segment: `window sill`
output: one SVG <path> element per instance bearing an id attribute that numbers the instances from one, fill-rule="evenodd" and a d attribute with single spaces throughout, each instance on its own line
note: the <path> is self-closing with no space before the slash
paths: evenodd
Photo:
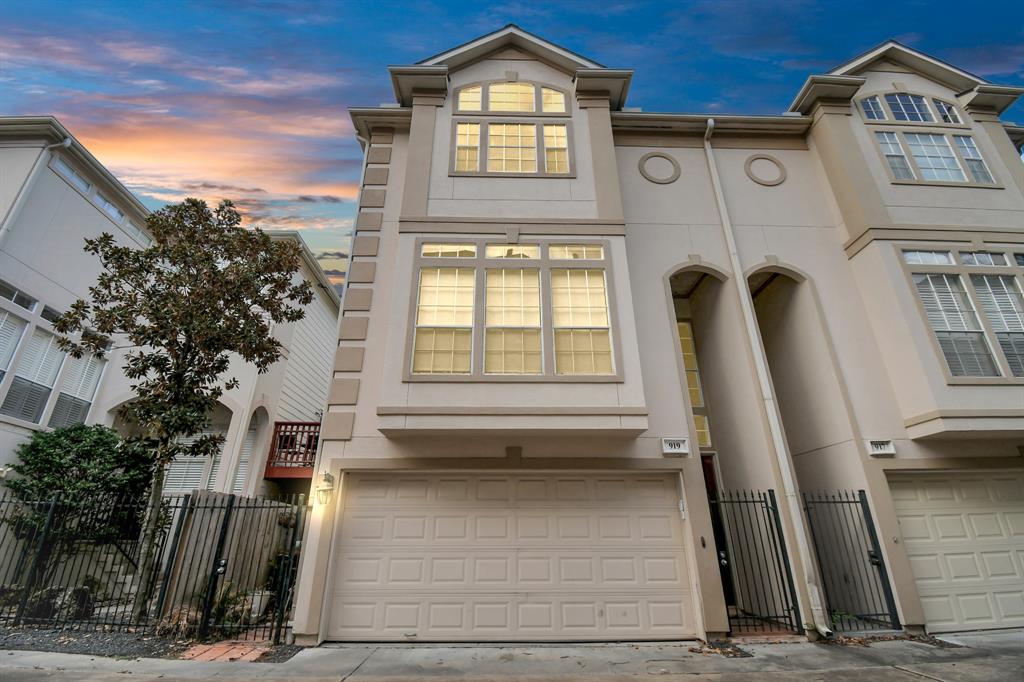
<path id="1" fill-rule="evenodd" d="M 514 172 L 461 171 L 449 170 L 449 177 L 495 178 L 527 178 L 550 179 L 554 178 L 567 179 L 576 179 L 576 174 L 574 170 L 567 173 L 545 173 L 536 172 L 532 173 Z"/>
<path id="2" fill-rule="evenodd" d="M 561 112 L 521 111 L 502 111 L 480 110 L 455 110 L 452 115 L 458 117 L 470 117 L 474 118 L 487 117 L 542 118 L 555 118 L 568 119 L 572 117 L 572 112 L 565 111 Z"/>
<path id="3" fill-rule="evenodd" d="M 39 424 L 20 419 L 6 415 L 0 413 L 0 423 L 6 424 L 32 431 L 45 431 L 49 430 L 48 428 Z"/>
<path id="4" fill-rule="evenodd" d="M 1008 377 L 1004 376 L 998 377 L 953 377 L 947 375 L 946 381 L 947 385 L 961 386 L 968 385 L 998 385 L 1017 386 L 1024 385 L 1024 377 Z"/>
<path id="5" fill-rule="evenodd" d="M 574 406 L 448 406 L 381 406 L 376 409 L 379 419 L 378 430 L 386 436 L 418 435 L 491 434 L 503 433 L 549 435 L 602 435 L 626 437 L 637 437 L 648 429 L 647 408 L 642 406 L 579 407 Z"/>
<path id="6" fill-rule="evenodd" d="M 624 383 L 624 378 L 620 375 L 492 375 L 417 375 L 409 374 L 403 378 L 403 383 L 567 383 Z"/>
<path id="7" fill-rule="evenodd" d="M 862 119 L 865 124 L 887 126 L 914 127 L 924 130 L 933 129 L 952 130 L 971 130 L 971 126 L 967 124 L 956 124 L 940 122 L 916 121 L 902 121 L 891 119 L 881 120 L 865 118 L 862 113 Z"/>
<path id="8" fill-rule="evenodd" d="M 1005 189 L 1004 186 L 996 184 L 983 184 L 967 182 L 936 181 L 922 180 L 907 180 L 891 179 L 891 184 L 898 185 L 921 186 L 953 187 L 962 188 L 988 189 L 1001 190 Z"/>

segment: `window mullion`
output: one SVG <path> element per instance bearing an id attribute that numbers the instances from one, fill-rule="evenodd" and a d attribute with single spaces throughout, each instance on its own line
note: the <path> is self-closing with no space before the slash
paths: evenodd
<path id="1" fill-rule="evenodd" d="M 994 329 L 990 322 L 988 315 L 982 306 L 980 298 L 975 290 L 974 283 L 970 276 L 963 276 L 961 281 L 975 311 L 975 315 L 984 332 L 986 343 L 998 365 L 1001 377 L 1012 377 L 1013 373 Z"/>
<path id="2" fill-rule="evenodd" d="M 486 351 L 484 347 L 484 341 L 486 322 L 486 269 L 480 256 L 483 252 L 484 244 L 477 243 L 477 257 L 473 262 L 475 284 L 472 322 L 471 363 L 471 375 L 480 376 L 484 374 L 484 365 Z"/>
<path id="3" fill-rule="evenodd" d="M 953 135 L 944 134 L 943 137 L 952 150 L 964 176 L 965 182 L 971 183 L 980 184 L 975 178 L 973 173 L 955 140 Z"/>
<path id="4" fill-rule="evenodd" d="M 925 180 L 921 169 L 905 136 L 904 132 L 900 131 L 893 131 L 899 142 L 904 155 L 914 174 L 914 179 L 918 181 Z"/>

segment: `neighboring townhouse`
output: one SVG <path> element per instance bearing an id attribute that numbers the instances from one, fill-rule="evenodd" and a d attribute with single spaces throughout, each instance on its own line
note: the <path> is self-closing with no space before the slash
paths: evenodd
<path id="1" fill-rule="evenodd" d="M 611 69 L 511 25 L 413 65 L 389 67 L 397 104 L 349 110 L 366 157 L 352 255 L 314 487 L 317 499 L 303 553 L 294 627 L 300 640 L 595 640 L 705 638 L 754 630 L 828 633 L 834 628 L 936 631 L 1024 625 L 1024 307 L 1024 170 L 1019 155 L 1024 129 L 1001 123 L 998 116 L 1024 89 L 996 85 L 891 41 L 829 73 L 809 78 L 789 111 L 777 116 L 648 113 L 625 106 L 632 71 Z"/>
<path id="2" fill-rule="evenodd" d="M 121 426 L 117 410 L 132 397 L 131 385 L 120 370 L 124 354 L 115 348 L 106 358 L 70 358 L 56 347 L 51 321 L 77 299 L 85 296 L 100 270 L 98 260 L 83 251 L 84 239 L 109 231 L 122 244 L 144 247 L 152 243 L 145 226 L 148 210 L 53 117 L 4 117 L 0 119 L 0 303 L 0 466 L 12 464 L 16 446 L 38 430 L 85 422 Z M 232 363 L 231 374 L 239 379 L 239 387 L 224 393 L 210 426 L 227 437 L 221 454 L 211 459 L 188 458 L 169 465 L 165 491 L 175 493 L 204 488 L 246 494 L 308 493 L 320 416 L 326 401 L 339 304 L 339 298 L 296 231 L 269 231 L 274 238 L 292 240 L 302 247 L 301 277 L 313 284 L 315 296 L 302 321 L 275 326 L 274 333 L 285 347 L 285 357 L 263 375 L 241 360 Z"/>

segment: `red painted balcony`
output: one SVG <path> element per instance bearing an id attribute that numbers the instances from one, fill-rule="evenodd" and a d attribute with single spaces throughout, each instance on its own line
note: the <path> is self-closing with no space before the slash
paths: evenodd
<path id="1" fill-rule="evenodd" d="M 280 421 L 275 422 L 265 474 L 266 479 L 299 478 L 312 478 L 318 442 L 320 426 L 320 422 L 287 422 Z"/>

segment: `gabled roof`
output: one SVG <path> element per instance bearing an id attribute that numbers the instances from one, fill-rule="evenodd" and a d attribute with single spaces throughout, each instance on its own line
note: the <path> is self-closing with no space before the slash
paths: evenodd
<path id="1" fill-rule="evenodd" d="M 601 64 L 528 32 L 514 24 L 508 24 L 500 29 L 418 62 L 417 65 L 432 66 L 446 66 L 453 70 L 464 64 L 474 61 L 485 55 L 507 46 L 514 46 L 535 54 L 547 61 L 571 73 L 581 68 L 605 68 Z"/>
<path id="2" fill-rule="evenodd" d="M 880 45 L 846 62 L 830 71 L 828 75 L 837 76 L 856 75 L 868 65 L 882 59 L 900 64 L 914 71 L 950 86 L 959 92 L 966 91 L 978 85 L 989 83 L 985 79 L 924 53 L 904 45 L 894 40 L 888 40 Z"/>

